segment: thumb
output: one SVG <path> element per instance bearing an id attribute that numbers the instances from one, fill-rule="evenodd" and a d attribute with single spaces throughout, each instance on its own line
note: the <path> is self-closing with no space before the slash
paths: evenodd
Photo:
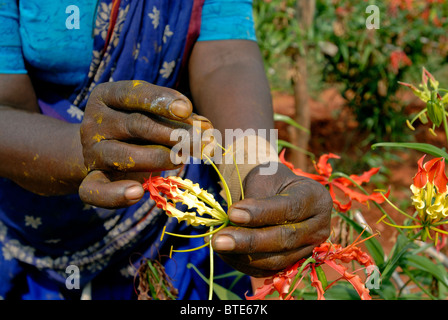
<path id="1" fill-rule="evenodd" d="M 79 194 L 82 201 L 88 204 L 104 208 L 115 208 L 126 207 L 135 204 L 143 197 L 144 193 L 143 187 L 139 182 L 132 180 L 124 180 L 112 181 L 108 175 L 102 171 L 94 170 L 89 173 L 82 182 L 79 188 Z"/>

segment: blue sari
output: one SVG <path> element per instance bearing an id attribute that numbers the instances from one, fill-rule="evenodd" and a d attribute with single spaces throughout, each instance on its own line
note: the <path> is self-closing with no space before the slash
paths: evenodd
<path id="1" fill-rule="evenodd" d="M 205 248 L 191 253 L 174 253 L 171 259 L 160 258 L 168 255 L 172 245 L 177 249 L 186 249 L 203 245 L 203 238 L 184 239 L 169 237 L 160 238 L 163 226 L 171 232 L 188 234 L 205 231 L 187 226 L 167 217 L 146 194 L 140 202 L 128 208 L 109 210 L 90 206 L 83 203 L 77 194 L 62 196 L 43 197 L 27 191 L 8 179 L 0 179 L 0 298 L 11 299 L 79 299 L 82 288 L 90 284 L 92 299 L 136 299 L 134 279 L 141 259 L 162 259 L 167 273 L 173 280 L 173 284 L 179 291 L 179 299 L 208 299 L 208 286 L 188 264 L 192 263 L 206 276 L 209 272 L 209 250 Z M 181 90 L 185 84 L 186 64 L 199 32 L 202 0 L 120 0 L 100 0 L 94 32 L 94 48 L 89 74 L 69 99 L 64 99 L 51 92 L 37 91 L 38 100 L 43 114 L 72 123 L 81 123 L 89 94 L 97 84 L 110 81 L 127 80 L 144 80 L 157 85 Z M 177 170 L 163 173 L 164 176 L 176 175 L 193 180 L 219 197 L 217 178 L 209 165 L 191 164 Z M 80 289 L 70 289 L 66 283 L 71 273 L 67 272 L 69 266 L 74 266 L 79 272 Z M 232 270 L 217 257 L 214 274 L 224 273 Z M 235 291 L 241 295 L 249 289 L 249 280 L 247 276 Z M 228 286 L 234 279 L 223 279 L 222 285 Z"/>

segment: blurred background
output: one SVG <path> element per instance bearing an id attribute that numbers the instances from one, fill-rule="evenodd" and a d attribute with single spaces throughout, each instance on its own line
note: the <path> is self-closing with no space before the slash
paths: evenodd
<path id="1" fill-rule="evenodd" d="M 318 156 L 330 152 L 337 153 L 346 160 L 342 164 L 352 171 L 354 167 L 362 170 L 368 167 L 383 165 L 388 160 L 403 161 L 404 154 L 397 155 L 384 150 L 372 151 L 370 147 L 373 143 L 387 141 L 410 141 L 431 139 L 431 143 L 438 144 L 437 137 L 428 134 L 427 128 L 418 128 L 413 132 L 404 124 L 410 116 L 422 108 L 421 103 L 417 101 L 411 91 L 398 83 L 400 81 L 417 84 L 421 81 L 422 67 L 426 67 L 440 81 L 442 88 L 448 81 L 448 1 L 438 0 L 385 0 L 379 1 L 347 0 L 254 0 L 254 11 L 257 36 L 264 59 L 266 71 L 271 85 L 275 111 L 289 116 L 311 131 L 309 135 L 282 122 L 276 122 L 281 138 Z M 305 167 L 311 164 L 310 157 L 302 152 L 289 148 L 287 157 L 298 166 Z M 376 5 L 379 10 L 379 29 L 368 29 L 365 22 L 371 14 L 366 12 L 368 5 Z"/>

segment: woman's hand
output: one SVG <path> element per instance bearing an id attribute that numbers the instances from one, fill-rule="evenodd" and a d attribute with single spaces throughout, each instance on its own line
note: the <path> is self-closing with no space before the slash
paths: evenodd
<path id="1" fill-rule="evenodd" d="M 330 216 L 332 208 L 332 200 L 327 190 L 320 184 L 310 179 L 296 175 L 284 165 L 279 163 L 278 172 L 273 175 L 259 175 L 260 166 L 254 168 L 244 180 L 245 199 L 235 203 L 229 208 L 230 221 L 239 226 L 226 227 L 212 237 L 212 244 L 215 251 L 219 253 L 223 260 L 238 270 L 255 277 L 269 276 L 291 265 L 310 254 L 315 247 L 326 240 L 330 234 Z"/>
<path id="2" fill-rule="evenodd" d="M 143 81 L 121 81 L 101 84 L 93 90 L 87 104 L 83 121 L 80 128 L 84 159 L 88 174 L 81 184 L 79 190 L 80 197 L 85 202 L 96 206 L 110 208 L 128 206 L 138 202 L 144 193 L 141 183 L 143 178 L 148 178 L 151 172 L 157 172 L 176 168 L 170 157 L 171 148 L 179 142 L 171 140 L 171 133 L 176 129 L 183 129 L 191 133 L 193 121 L 199 121 L 203 130 L 212 128 L 211 124 L 206 118 L 192 114 L 192 104 L 185 96 L 174 90 L 149 84 Z"/>

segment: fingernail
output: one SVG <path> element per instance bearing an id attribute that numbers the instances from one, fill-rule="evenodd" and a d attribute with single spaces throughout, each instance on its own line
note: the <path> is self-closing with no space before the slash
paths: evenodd
<path id="1" fill-rule="evenodd" d="M 143 196 L 144 192 L 143 188 L 139 186 L 133 186 L 126 189 L 124 195 L 127 200 L 137 200 L 141 198 Z"/>
<path id="2" fill-rule="evenodd" d="M 235 243 L 234 239 L 228 236 L 223 236 L 225 235 L 221 236 L 217 236 L 213 243 L 216 250 L 227 251 L 233 250 L 235 247 Z"/>
<path id="3" fill-rule="evenodd" d="M 182 100 L 176 100 L 170 104 L 170 112 L 174 115 L 181 118 L 187 118 L 191 113 L 191 108 L 189 104 L 186 101 Z"/>
<path id="4" fill-rule="evenodd" d="M 250 222 L 250 215 L 247 211 L 239 209 L 232 209 L 229 214 L 231 221 L 238 224 L 244 224 Z"/>

